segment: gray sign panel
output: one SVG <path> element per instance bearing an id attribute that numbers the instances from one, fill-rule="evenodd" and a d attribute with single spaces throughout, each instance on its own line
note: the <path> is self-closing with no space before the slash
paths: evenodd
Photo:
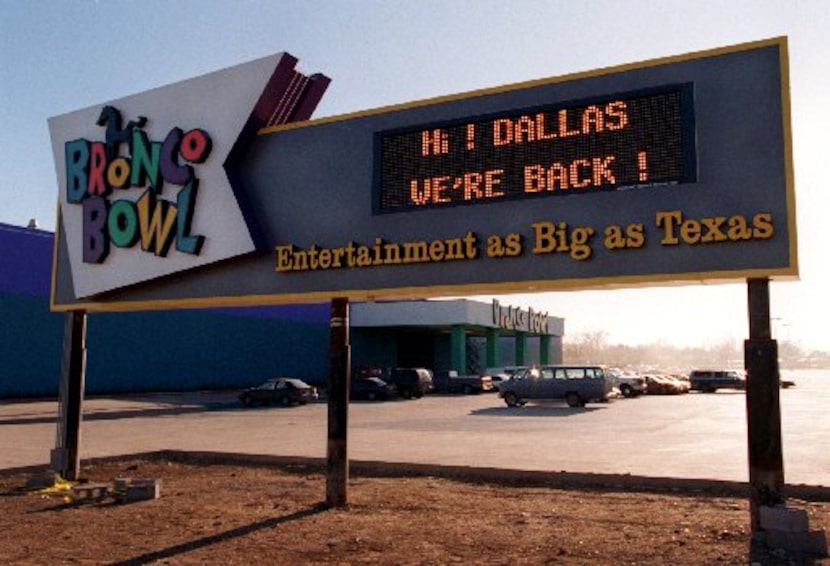
<path id="1" fill-rule="evenodd" d="M 80 302 L 63 270 L 67 257 L 63 237 L 58 248 L 55 301 L 56 308 L 120 309 L 313 301 L 342 296 L 358 300 L 640 285 L 653 283 L 738 280 L 750 277 L 797 278 L 796 233 L 789 120 L 786 40 L 782 38 L 705 52 L 261 130 L 241 163 L 242 183 L 262 234 L 264 248 L 247 256 L 119 290 Z"/>

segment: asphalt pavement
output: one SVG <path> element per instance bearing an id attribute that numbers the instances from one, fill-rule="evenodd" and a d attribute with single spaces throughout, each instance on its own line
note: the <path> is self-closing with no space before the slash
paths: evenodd
<path id="1" fill-rule="evenodd" d="M 594 474 L 628 474 L 645 477 L 702 479 L 747 482 L 748 476 L 745 396 L 742 392 L 724 391 L 713 394 L 692 393 L 676 396 L 647 396 L 571 409 L 561 402 L 534 403 L 509 409 L 496 394 L 466 395 L 429 395 L 421 399 L 380 402 L 352 402 L 349 407 L 349 460 Z M 81 440 L 81 459 L 169 450 L 325 458 L 327 442 L 327 407 L 325 401 L 298 407 L 242 408 L 234 392 L 198 392 L 86 398 Z M 783 451 L 786 483 L 830 487 L 830 438 L 826 414 L 830 393 L 821 380 L 797 380 L 797 387 L 781 391 Z M 57 401 L 0 402 L 0 469 L 47 465 L 56 438 Z"/>

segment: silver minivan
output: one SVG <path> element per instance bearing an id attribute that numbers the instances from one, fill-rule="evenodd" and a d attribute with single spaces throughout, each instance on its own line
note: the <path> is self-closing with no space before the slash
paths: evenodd
<path id="1" fill-rule="evenodd" d="M 512 378 L 499 385 L 499 395 L 509 407 L 523 405 L 532 399 L 564 399 L 570 407 L 580 407 L 591 401 L 607 401 L 612 395 L 614 387 L 614 378 L 605 367 L 597 365 L 554 365 L 522 369 L 513 374 Z"/>

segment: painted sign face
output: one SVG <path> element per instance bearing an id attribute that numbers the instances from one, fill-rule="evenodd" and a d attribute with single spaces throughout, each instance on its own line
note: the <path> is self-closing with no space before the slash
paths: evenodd
<path id="1" fill-rule="evenodd" d="M 247 254 L 259 248 L 259 225 L 233 168 L 260 127 L 308 117 L 330 81 L 322 76 L 307 77 L 293 70 L 297 59 L 282 53 L 210 74 L 50 119 L 49 123 L 59 186 L 61 240 L 69 263 L 74 297 L 84 298 Z"/>
<path id="2" fill-rule="evenodd" d="M 116 157 L 107 157 L 107 138 L 98 121 L 102 106 L 56 119 L 53 136 L 62 197 L 63 243 L 57 250 L 53 308 L 119 309 L 323 301 L 338 297 L 368 300 L 530 292 L 682 282 L 721 282 L 760 278 L 797 278 L 797 241 L 790 133 L 786 38 L 777 39 L 502 87 L 259 130 L 245 151 L 229 147 L 255 103 L 275 65 L 253 64 L 256 80 L 237 80 L 221 72 L 215 81 L 189 82 L 110 103 L 133 128 Z M 244 181 L 245 192 L 226 188 L 228 172 L 221 167 L 230 154 L 245 161 L 231 178 Z M 263 247 L 255 245 L 246 201 L 255 212 Z M 154 278 L 214 262 L 212 267 L 158 280 Z M 238 260 L 215 263 L 255 249 L 264 252 Z M 236 106 L 248 108 L 227 121 L 224 117 Z M 163 166 L 175 173 L 190 169 L 170 182 Z M 73 288 L 67 287 L 66 264 L 71 264 Z M 84 237 L 88 243 L 91 262 L 84 262 Z M 241 79 L 250 73 L 244 65 L 234 72 Z M 79 153 L 66 159 L 67 144 Z M 153 279 L 152 285 L 123 286 Z M 115 166 L 118 156 L 131 166 Z M 157 173 L 153 147 L 159 147 Z"/>

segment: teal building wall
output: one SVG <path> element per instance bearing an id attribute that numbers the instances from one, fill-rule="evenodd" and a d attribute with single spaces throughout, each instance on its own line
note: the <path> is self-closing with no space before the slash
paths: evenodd
<path id="1" fill-rule="evenodd" d="M 86 394 L 234 388 L 257 384 L 270 377 L 289 375 L 315 382 L 325 382 L 328 377 L 327 351 L 329 331 L 329 304 L 314 305 L 115 313 L 88 313 L 87 324 Z M 0 325 L 0 398 L 57 396 L 59 389 L 64 314 L 51 312 L 49 306 L 53 234 L 45 231 L 0 224 L 0 311 L 3 321 Z"/>

